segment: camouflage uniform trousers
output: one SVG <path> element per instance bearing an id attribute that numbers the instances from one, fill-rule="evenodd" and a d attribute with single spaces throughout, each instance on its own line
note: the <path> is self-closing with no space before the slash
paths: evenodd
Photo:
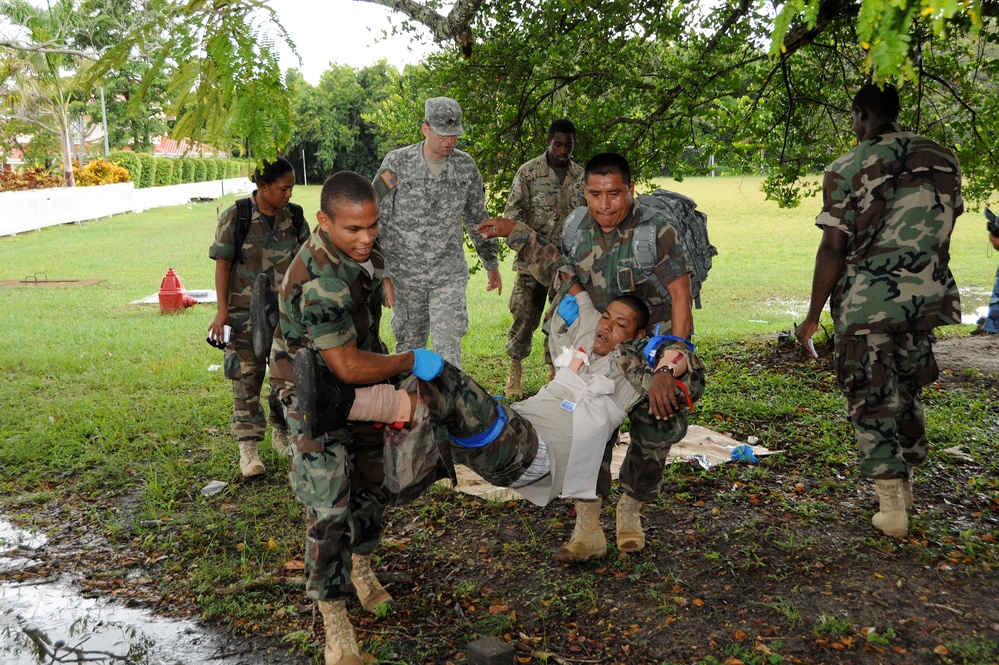
<path id="1" fill-rule="evenodd" d="M 469 448 L 453 442 L 449 449 L 456 462 L 466 465 L 492 484 L 505 487 L 514 483 L 534 461 L 538 448 L 538 437 L 533 425 L 513 409 L 501 404 L 467 374 L 446 363 L 440 376 L 429 382 L 420 381 L 420 397 L 427 402 L 433 422 L 446 429 L 451 437 L 468 438 L 488 430 L 496 422 L 500 409 L 508 420 L 494 440 L 480 448 Z"/>
<path id="2" fill-rule="evenodd" d="M 282 407 L 277 397 L 277 392 L 272 385 L 268 398 L 269 411 L 266 421 L 260 403 L 260 396 L 267 370 L 267 361 L 256 357 L 252 347 L 252 338 L 250 333 L 233 331 L 224 354 L 224 366 L 225 376 L 232 381 L 234 404 L 231 432 L 237 442 L 259 442 L 264 439 L 268 421 L 273 427 L 284 428 L 288 427 Z"/>
<path id="3" fill-rule="evenodd" d="M 522 360 L 530 355 L 532 346 L 534 331 L 539 327 L 549 293 L 549 287 L 539 282 L 529 273 L 517 272 L 509 302 L 509 310 L 513 316 L 513 322 L 507 334 L 506 353 L 510 358 Z M 545 361 L 549 367 L 552 363 L 550 353 L 545 343 Z"/>
<path id="4" fill-rule="evenodd" d="M 320 452 L 302 453 L 295 450 L 289 470 L 289 480 L 294 494 L 307 508 L 305 561 L 306 591 L 309 597 L 318 600 L 333 600 L 354 597 L 356 592 L 350 578 L 352 553 L 371 554 L 381 540 L 383 519 L 388 497 L 383 488 L 383 431 L 366 424 L 357 424 L 348 432 L 349 438 L 333 437 Z"/>
<path id="5" fill-rule="evenodd" d="M 619 472 L 619 489 L 639 501 L 646 502 L 655 500 L 662 488 L 664 468 L 672 445 L 683 439 L 688 430 L 688 414 L 684 408 L 665 421 L 656 420 L 649 412 L 647 399 L 636 405 L 628 415 L 631 441 Z M 611 464 L 616 437 L 608 441 L 597 480 L 597 494 L 603 497 L 610 497 L 612 477 Z"/>
<path id="6" fill-rule="evenodd" d="M 395 352 L 401 352 L 425 347 L 432 332 L 432 349 L 442 355 L 446 361 L 457 367 L 461 366 L 462 340 L 468 329 L 468 318 L 466 302 L 467 277 L 460 275 L 448 275 L 430 285 L 417 283 L 404 279 L 393 279 L 395 306 L 392 310 L 391 325 L 396 341 Z"/>
<path id="7" fill-rule="evenodd" d="M 835 338 L 835 368 L 837 381 L 846 399 L 847 412 L 859 446 L 861 475 L 877 479 L 907 478 L 907 465 L 919 465 L 927 455 L 929 443 L 925 433 L 925 420 L 920 394 L 921 388 L 935 381 L 939 371 L 931 348 L 935 338 L 931 330 L 916 332 L 849 336 L 837 334 Z"/>

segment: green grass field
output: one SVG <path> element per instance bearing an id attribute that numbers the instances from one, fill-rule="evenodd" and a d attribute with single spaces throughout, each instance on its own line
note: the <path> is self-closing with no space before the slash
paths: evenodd
<path id="1" fill-rule="evenodd" d="M 0 511 L 18 523 L 41 529 L 65 526 L 40 506 L 72 501 L 73 520 L 95 525 L 122 545 L 166 562 L 159 567 L 161 591 L 191 599 L 200 614 L 252 633 L 260 624 L 280 635 L 286 628 L 275 621 L 276 608 L 293 601 L 264 592 L 229 596 L 212 593 L 216 588 L 255 578 L 302 554 L 301 512 L 280 472 L 252 484 L 239 483 L 236 447 L 229 434 L 232 400 L 230 383 L 217 368 L 223 355 L 204 341 L 216 305 L 203 303 L 176 315 L 161 315 L 157 306 L 128 304 L 156 292 L 167 269 L 174 268 L 188 290 L 213 289 L 214 266 L 207 254 L 215 230 L 217 206 L 233 199 L 166 208 L 0 238 L 0 280 L 19 280 L 43 271 L 51 279 L 102 278 L 100 285 L 78 288 L 20 287 L 0 290 Z M 857 454 L 829 368 L 774 348 L 775 332 L 790 329 L 806 308 L 814 256 L 821 233 L 812 224 L 819 207 L 814 199 L 791 211 L 763 201 L 758 178 L 716 178 L 661 184 L 691 196 L 708 215 L 710 237 L 720 251 L 702 294 L 703 309 L 695 311 L 697 339 L 709 371 L 709 387 L 691 420 L 744 438 L 751 433 L 786 452 L 744 474 L 737 466 L 726 473 L 763 486 L 792 477 L 852 496 L 855 480 L 837 471 L 851 466 Z M 996 394 L 981 372 L 967 370 L 958 389 L 926 391 L 928 433 L 936 447 L 960 446 L 982 466 L 975 483 L 957 484 L 954 461 L 934 452 L 930 459 L 948 483 L 946 492 L 969 493 L 975 501 L 999 506 L 994 455 Z M 494 393 L 502 392 L 508 363 L 502 345 L 511 319 L 505 294 L 485 293 L 485 272 L 474 274 L 469 287 L 470 331 L 464 342 L 464 368 Z M 986 303 L 999 257 L 989 256 L 982 214 L 971 212 L 960 219 L 953 240 L 952 263 L 968 312 Z M 540 331 L 525 371 L 525 390 L 535 392 L 544 380 Z M 961 536 L 975 547 L 992 528 L 979 511 Z M 923 512 L 923 524 L 945 543 L 950 523 L 947 514 Z M 320 188 L 297 187 L 294 198 L 313 221 Z M 935 561 L 936 547 L 909 546 L 905 555 L 921 567 Z M 214 478 L 232 483 L 219 500 L 202 498 L 199 489 Z M 260 451 L 269 471 L 287 466 L 266 444 Z M 997 564 L 994 547 L 972 557 L 985 570 Z M 168 533 L 146 527 L 150 519 L 175 525 Z M 503 271 L 505 290 L 513 283 L 508 256 Z M 309 632 L 292 634 L 308 652 Z M 943 334 L 967 334 L 971 326 L 955 326 Z M 545 526 L 561 539 L 563 526 Z M 695 492 L 700 479 L 682 480 Z"/>

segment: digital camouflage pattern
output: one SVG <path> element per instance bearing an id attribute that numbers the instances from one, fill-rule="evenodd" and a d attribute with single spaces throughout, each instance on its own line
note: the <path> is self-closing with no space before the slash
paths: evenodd
<path id="1" fill-rule="evenodd" d="M 581 237 L 574 266 L 564 266 L 560 271 L 579 280 L 599 311 L 603 311 L 614 298 L 624 294 L 633 294 L 643 299 L 650 308 L 650 334 L 654 331 L 657 323 L 661 323 L 660 334 L 671 334 L 671 306 L 642 272 L 634 256 L 632 239 L 636 225 L 643 219 L 652 219 L 660 229 L 657 235 L 659 261 L 653 273 L 664 285 L 689 272 L 684 249 L 676 229 L 636 203 L 628 216 L 612 233 L 604 234 L 587 211 L 580 225 Z M 648 412 L 647 403 L 642 402 L 629 412 L 629 429 L 631 441 L 619 475 L 619 486 L 638 501 L 653 501 L 661 489 L 663 469 L 671 446 L 685 436 L 687 429 L 687 415 L 684 409 L 666 421 L 658 421 Z M 508 237 L 508 245 L 517 251 L 522 260 L 546 267 L 559 260 L 550 245 L 519 224 Z M 610 468 L 613 442 L 608 442 L 603 468 L 598 479 L 598 493 L 607 497 L 611 487 Z M 550 308 L 545 320 L 549 332 L 554 308 Z"/>
<path id="2" fill-rule="evenodd" d="M 938 379 L 938 368 L 931 348 L 935 339 L 932 330 L 905 333 L 886 333 L 863 335 L 837 335 L 835 343 L 835 368 L 837 381 L 846 398 L 847 411 L 859 445 L 861 475 L 877 479 L 907 478 L 907 466 L 919 465 L 926 457 L 929 445 L 925 430 L 925 420 L 920 394 L 921 388 Z"/>
<path id="3" fill-rule="evenodd" d="M 234 406 L 232 422 L 232 435 L 238 442 L 263 441 L 266 431 L 266 424 L 259 400 L 267 369 L 266 359 L 258 359 L 253 352 L 249 310 L 252 287 L 258 274 L 268 273 L 272 284 L 279 284 L 301 245 L 309 238 L 309 231 L 306 224 L 297 235 L 291 211 L 287 207 L 276 211 L 273 227 L 262 217 L 255 204 L 255 198 L 251 197 L 252 204 L 249 228 L 242 249 L 244 260 L 231 270 L 227 306 L 229 311 L 231 331 L 230 341 L 225 351 L 223 364 L 225 376 L 233 382 Z M 209 257 L 214 260 L 222 259 L 233 262 L 235 253 L 234 237 L 237 218 L 237 208 L 234 203 L 220 214 L 213 243 L 209 249 Z M 269 400 L 270 409 L 268 419 L 275 426 L 286 427 L 284 416 L 272 388 Z"/>
<path id="4" fill-rule="evenodd" d="M 461 342 L 468 329 L 469 322 L 466 303 L 467 280 L 443 280 L 435 289 L 405 281 L 394 281 L 396 304 L 392 311 L 392 327 L 400 329 L 396 334 L 396 352 L 425 347 L 431 331 L 433 331 L 433 349 L 457 367 L 461 362 Z"/>
<path id="5" fill-rule="evenodd" d="M 896 122 L 881 127 L 879 135 L 861 143 L 828 166 L 823 181 L 823 208 L 816 220 L 817 226 L 837 228 L 848 236 L 846 267 L 831 296 L 831 310 L 836 333 L 850 335 L 931 330 L 937 326 L 960 323 L 960 302 L 956 283 L 949 267 L 950 240 L 956 219 L 963 211 L 960 167 L 952 152 L 930 140 L 902 130 Z"/>
<path id="6" fill-rule="evenodd" d="M 489 216 L 485 207 L 482 177 L 472 157 L 463 151 L 455 150 L 448 158 L 440 176 L 435 176 L 428 167 L 422 142 L 387 153 L 372 182 L 380 199 L 381 221 L 381 240 L 385 258 L 386 276 L 397 286 L 396 303 L 391 319 L 397 351 L 426 347 L 427 338 L 423 331 L 412 331 L 407 328 L 408 319 L 430 319 L 428 298 L 412 303 L 405 295 L 410 292 L 428 292 L 449 285 L 454 293 L 460 288 L 463 295 L 468 282 L 468 270 L 463 243 L 463 223 L 485 268 L 490 271 L 498 267 L 498 244 L 496 240 L 483 238 L 474 228 Z M 460 336 L 465 333 L 461 326 L 450 329 L 436 329 L 431 321 L 434 349 L 455 365 L 460 365 Z M 443 302 L 431 312 L 442 322 L 467 316 L 464 298 L 459 301 Z M 400 294 L 398 285 L 403 286 L 404 292 Z"/>
<path id="7" fill-rule="evenodd" d="M 585 204 L 582 187 L 583 169 L 579 164 L 569 161 L 565 177 L 561 182 L 554 169 L 548 165 L 547 152 L 522 165 L 515 174 L 503 217 L 525 224 L 554 246 L 561 246 L 562 222 L 574 208 Z M 548 293 L 547 287 L 532 277 L 529 271 L 521 265 L 520 258 L 515 258 L 514 265 L 516 276 L 509 302 L 509 310 L 514 318 L 507 335 L 506 352 L 510 358 L 523 359 L 530 355 L 533 334 L 540 323 Z M 547 352 L 546 359 L 550 363 Z"/>
<path id="8" fill-rule="evenodd" d="M 326 364 L 318 352 L 354 341 L 359 349 L 377 353 L 386 353 L 378 334 L 383 296 L 382 281 L 384 261 L 377 241 L 370 252 L 374 275 L 333 246 L 326 234 L 317 228 L 292 263 L 278 293 L 280 317 L 272 348 L 272 378 L 288 417 L 293 455 L 288 477 L 295 495 L 309 509 L 305 559 L 307 595 L 318 600 L 332 600 L 354 594 L 350 573 L 352 552 L 371 553 L 380 541 L 384 510 L 389 498 L 382 487 L 383 475 L 382 433 L 369 425 L 357 424 L 310 439 L 302 432 L 293 372 L 294 354 L 303 347 L 317 353 L 317 362 Z"/>

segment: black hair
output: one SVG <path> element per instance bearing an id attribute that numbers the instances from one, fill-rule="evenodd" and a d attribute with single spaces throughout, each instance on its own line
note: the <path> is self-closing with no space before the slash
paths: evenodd
<path id="1" fill-rule="evenodd" d="M 377 194 L 370 181 L 358 173 L 351 171 L 340 171 L 328 177 L 323 186 L 320 201 L 320 206 L 322 210 L 330 219 L 334 218 L 336 210 L 341 203 L 361 204 L 372 202 L 377 202 Z"/>
<path id="2" fill-rule="evenodd" d="M 272 184 L 289 172 L 294 173 L 294 168 L 290 162 L 285 158 L 281 156 L 277 156 L 273 162 L 264 161 L 262 168 L 255 169 L 250 180 L 259 187 L 263 183 Z"/>
<path id="3" fill-rule="evenodd" d="M 853 108 L 860 109 L 867 109 L 880 118 L 887 120 L 894 121 L 899 117 L 900 105 L 897 89 L 891 84 L 884 84 L 883 88 L 872 82 L 863 86 L 856 94 L 852 103 Z"/>
<path id="4" fill-rule="evenodd" d="M 647 329 L 650 317 L 650 311 L 644 300 L 632 294 L 623 294 L 614 299 L 612 302 L 619 302 L 626 306 L 633 311 L 636 316 L 636 331 Z"/>
<path id="5" fill-rule="evenodd" d="M 552 140 L 556 133 L 563 133 L 571 135 L 575 138 L 576 129 L 573 123 L 567 119 L 558 119 L 553 122 L 549 128 L 548 133 L 548 140 Z"/>
<path id="6" fill-rule="evenodd" d="M 589 160 L 586 165 L 584 171 L 584 182 L 588 179 L 590 175 L 610 175 L 616 173 L 620 174 L 623 181 L 627 184 L 631 184 L 631 172 L 630 167 L 626 159 L 621 154 L 610 152 L 605 152 L 596 155 Z"/>

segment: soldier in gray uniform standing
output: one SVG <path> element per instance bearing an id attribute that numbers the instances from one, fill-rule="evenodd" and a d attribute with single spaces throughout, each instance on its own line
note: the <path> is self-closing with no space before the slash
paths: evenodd
<path id="1" fill-rule="evenodd" d="M 485 206 L 482 176 L 470 155 L 455 148 L 457 140 L 463 133 L 460 105 L 452 98 L 438 97 L 425 101 L 425 118 L 421 126 L 425 141 L 387 153 L 373 181 L 381 207 L 381 237 L 385 258 L 385 298 L 387 306 L 393 309 L 391 324 L 396 341 L 396 351 L 424 348 L 432 334 L 434 350 L 456 367 L 461 367 L 461 341 L 468 328 L 466 297 L 468 269 L 464 251 L 462 221 L 488 274 L 488 290 L 503 291 L 498 265 L 498 242 L 479 235 L 474 227 L 489 217 Z"/>
<path id="2" fill-rule="evenodd" d="M 552 123 L 548 131 L 547 152 L 522 165 L 515 174 L 504 213 L 505 218 L 527 225 L 554 246 L 559 247 L 562 242 L 562 221 L 577 207 L 585 205 L 582 188 L 583 168 L 570 159 L 575 145 L 575 126 L 568 119 L 560 119 Z M 511 360 L 505 398 L 518 400 L 523 396 L 522 381 L 522 360 L 530 355 L 533 334 L 540 322 L 548 294 L 548 287 L 535 279 L 520 260 L 516 258 L 514 265 L 517 275 L 510 298 L 509 309 L 514 319 L 507 335 L 506 351 Z M 546 346 L 546 364 L 549 368 L 549 382 L 554 369 Z"/>

